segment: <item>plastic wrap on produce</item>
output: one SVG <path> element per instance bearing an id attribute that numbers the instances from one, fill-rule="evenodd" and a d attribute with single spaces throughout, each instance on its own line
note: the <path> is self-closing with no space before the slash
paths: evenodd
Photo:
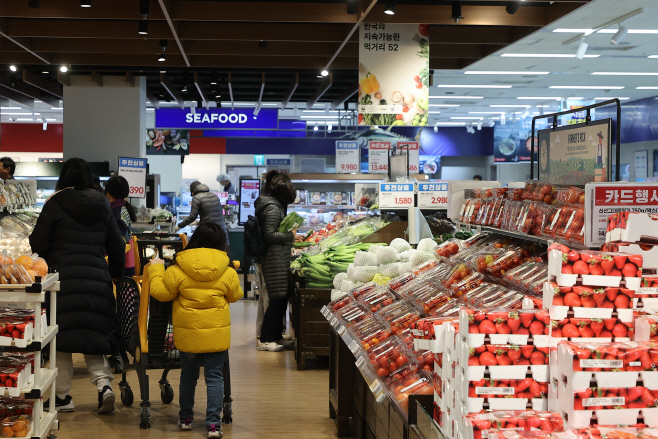
<path id="1" fill-rule="evenodd" d="M 347 295 L 348 294 L 346 291 L 342 291 L 338 289 L 332 289 L 331 292 L 331 301 L 337 300 L 339 298 Z"/>
<path id="2" fill-rule="evenodd" d="M 373 266 L 377 265 L 377 258 L 375 254 L 361 251 L 357 251 L 354 258 L 354 267 L 367 266 Z"/>
<path id="3" fill-rule="evenodd" d="M 335 275 L 333 282 L 333 284 L 336 289 L 340 289 L 343 280 L 348 279 L 348 274 L 346 273 L 339 273 Z"/>
<path id="4" fill-rule="evenodd" d="M 379 268 L 379 273 L 383 276 L 393 278 L 393 277 L 397 277 L 400 273 L 400 267 L 401 263 L 395 262 L 393 263 L 380 265 Z"/>
<path id="5" fill-rule="evenodd" d="M 413 265 L 410 263 L 412 262 L 400 262 L 399 268 L 399 272 L 400 274 L 409 273 L 412 271 Z"/>
<path id="6" fill-rule="evenodd" d="M 414 249 L 410 249 L 405 251 L 398 254 L 398 261 L 401 262 L 409 262 L 413 254 L 417 253 L 419 251 Z"/>
<path id="7" fill-rule="evenodd" d="M 348 278 L 350 278 L 352 277 L 354 268 L 354 265 L 355 264 L 351 263 L 348 265 L 347 272 L 346 271 Z"/>
<path id="8" fill-rule="evenodd" d="M 417 250 L 423 252 L 431 252 L 434 248 L 438 246 L 438 244 L 433 240 L 435 239 L 427 238 L 423 238 L 425 239 L 421 239 L 417 247 Z"/>
<path id="9" fill-rule="evenodd" d="M 383 247 L 376 255 L 376 261 L 378 265 L 387 264 L 393 263 L 397 261 L 398 252 L 394 248 L 390 247 Z"/>
<path id="10" fill-rule="evenodd" d="M 354 268 L 353 273 L 350 279 L 356 282 L 370 282 L 378 272 L 378 266 L 359 266 Z"/>
<path id="11" fill-rule="evenodd" d="M 418 251 L 412 255 L 409 261 L 413 267 L 417 266 L 426 262 L 436 260 L 436 259 L 433 253 L 428 252 L 424 252 Z"/>
<path id="12" fill-rule="evenodd" d="M 372 245 L 368 250 L 368 252 L 376 254 L 382 249 L 386 247 L 385 246 L 384 244 L 374 244 L 376 245 Z"/>

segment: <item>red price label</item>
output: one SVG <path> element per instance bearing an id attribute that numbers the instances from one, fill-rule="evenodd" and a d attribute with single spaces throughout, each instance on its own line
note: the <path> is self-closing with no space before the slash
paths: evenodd
<path id="1" fill-rule="evenodd" d="M 431 197 L 431 203 L 434 204 L 446 204 L 448 201 L 447 197 Z"/>
<path id="2" fill-rule="evenodd" d="M 130 189 L 130 194 L 141 195 L 145 194 L 144 193 L 144 188 L 142 187 L 137 187 L 131 186 Z"/>
<path id="3" fill-rule="evenodd" d="M 400 205 L 408 205 L 413 203 L 413 199 L 411 198 L 397 198 L 396 196 L 395 200 L 395 204 Z"/>
<path id="4" fill-rule="evenodd" d="M 418 165 L 409 165 L 409 171 L 413 171 L 417 172 L 419 169 Z"/>
<path id="5" fill-rule="evenodd" d="M 355 164 L 341 164 L 341 170 L 353 171 L 357 171 L 357 165 Z"/>
<path id="6" fill-rule="evenodd" d="M 374 171 L 381 170 L 388 171 L 388 165 L 383 165 L 372 164 L 371 166 L 371 170 Z"/>

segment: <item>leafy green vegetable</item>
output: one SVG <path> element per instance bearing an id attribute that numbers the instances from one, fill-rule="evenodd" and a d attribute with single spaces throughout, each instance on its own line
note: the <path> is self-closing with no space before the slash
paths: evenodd
<path id="1" fill-rule="evenodd" d="M 420 51 L 416 53 L 420 57 L 429 59 L 429 47 L 430 49 L 429 41 L 425 39 L 421 39 L 419 43 L 419 45 Z"/>
<path id="2" fill-rule="evenodd" d="M 293 211 L 287 215 L 281 223 L 278 229 L 278 232 L 288 232 L 293 230 L 297 228 L 302 224 L 303 224 L 304 220 L 300 215 Z"/>

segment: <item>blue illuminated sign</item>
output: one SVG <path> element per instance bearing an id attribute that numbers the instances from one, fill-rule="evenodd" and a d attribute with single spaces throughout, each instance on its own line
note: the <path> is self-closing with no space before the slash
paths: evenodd
<path id="1" fill-rule="evenodd" d="M 257 116 L 253 115 L 253 109 L 237 109 L 233 110 L 221 108 L 197 109 L 194 115 L 189 109 L 169 108 L 156 109 L 155 115 L 156 127 L 160 128 L 199 129 L 278 129 L 278 109 L 261 109 Z"/>

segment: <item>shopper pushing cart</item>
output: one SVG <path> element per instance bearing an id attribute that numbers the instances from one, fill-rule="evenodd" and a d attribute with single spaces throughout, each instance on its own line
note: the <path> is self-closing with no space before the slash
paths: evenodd
<path id="1" fill-rule="evenodd" d="M 173 332 L 174 344 L 180 352 L 181 372 L 179 400 L 180 408 L 178 425 L 181 430 L 190 430 L 192 426 L 195 389 L 202 364 L 204 369 L 207 392 L 206 429 L 209 438 L 222 438 L 221 415 L 224 392 L 223 369 L 230 345 L 230 319 L 229 304 L 238 301 L 243 295 L 237 273 L 225 252 L 226 236 L 221 227 L 214 223 L 204 223 L 197 228 L 184 251 L 178 253 L 171 267 L 165 270 L 163 259 L 153 259 L 147 269 L 150 280 L 150 295 L 160 301 L 173 301 Z"/>

